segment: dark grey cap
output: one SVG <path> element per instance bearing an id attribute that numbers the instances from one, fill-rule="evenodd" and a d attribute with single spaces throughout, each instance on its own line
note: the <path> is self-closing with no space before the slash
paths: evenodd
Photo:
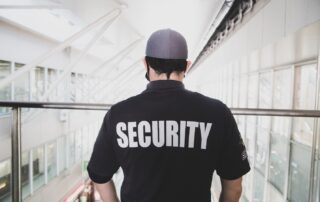
<path id="1" fill-rule="evenodd" d="M 186 41 L 184 37 L 179 33 L 173 30 L 169 29 L 162 29 L 164 30 L 159 30 L 153 33 L 148 40 L 146 48 L 146 56 L 157 58 L 166 59 L 187 59 L 188 57 L 188 49 Z"/>

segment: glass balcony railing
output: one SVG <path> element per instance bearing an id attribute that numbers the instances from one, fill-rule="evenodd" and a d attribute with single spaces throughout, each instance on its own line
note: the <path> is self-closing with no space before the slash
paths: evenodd
<path id="1" fill-rule="evenodd" d="M 67 178 L 75 166 L 84 170 L 86 161 L 89 156 L 103 116 L 110 106 L 106 104 L 68 103 L 13 102 L 0 102 L 0 107 L 12 108 L 11 115 L 1 120 L 5 124 L 0 126 L 1 130 L 11 131 L 11 137 L 6 148 L 0 149 L 7 152 L 8 159 L 0 159 L 0 201 L 17 201 L 28 200 L 40 190 L 51 189 L 50 182 L 56 179 Z M 232 108 L 240 130 L 247 148 L 252 171 L 244 177 L 242 201 L 253 201 L 257 202 L 278 201 L 319 201 L 320 168 L 319 153 L 319 123 L 320 111 L 310 110 L 266 109 Z M 212 201 L 218 201 L 220 190 L 220 179 L 214 174 L 212 190 Z M 41 125 L 37 120 L 50 123 L 52 117 L 59 119 L 59 124 L 47 128 Z M 62 133 L 47 141 L 40 141 L 43 137 L 52 134 L 46 130 L 57 130 L 53 133 Z M 28 130 L 37 134 L 36 141 L 41 143 L 30 146 L 34 139 L 30 138 L 33 134 L 25 134 Z M 118 189 L 122 179 L 120 171 L 115 177 L 115 182 Z M 90 116 L 94 116 L 93 121 L 88 121 Z M 28 124 L 34 120 L 37 124 Z M 9 144 L 11 140 L 11 155 Z M 65 187 L 59 189 L 66 191 Z M 82 176 L 82 171 L 77 174 Z M 25 107 L 30 110 L 24 111 Z"/>

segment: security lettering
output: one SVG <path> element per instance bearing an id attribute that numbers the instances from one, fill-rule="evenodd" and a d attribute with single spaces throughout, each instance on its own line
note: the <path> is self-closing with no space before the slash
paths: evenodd
<path id="1" fill-rule="evenodd" d="M 198 135 L 201 140 L 200 149 L 207 149 L 207 142 L 210 131 L 213 123 L 208 123 L 192 121 L 181 121 L 179 122 L 171 120 L 164 121 L 160 121 L 155 121 L 147 122 L 149 121 L 131 122 L 121 122 L 117 123 L 116 128 L 116 132 L 118 136 L 117 141 L 118 145 L 122 148 L 135 148 L 139 147 L 146 148 L 151 146 L 160 147 L 166 147 L 195 148 L 195 139 Z"/>

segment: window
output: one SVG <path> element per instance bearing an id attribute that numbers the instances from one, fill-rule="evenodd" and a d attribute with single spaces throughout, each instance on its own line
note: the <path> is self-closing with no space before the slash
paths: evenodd
<path id="1" fill-rule="evenodd" d="M 42 96 L 43 96 L 45 88 L 45 71 L 43 67 L 36 67 L 31 71 L 31 75 L 32 81 L 31 79 L 32 85 L 32 98 L 33 100 L 37 100 Z"/>
<path id="2" fill-rule="evenodd" d="M 259 77 L 259 108 L 271 108 L 272 106 L 272 88 L 273 76 L 273 72 L 264 72 L 266 73 L 261 73 Z"/>
<path id="3" fill-rule="evenodd" d="M 295 85 L 294 108 L 296 109 L 304 109 L 311 110 L 315 109 L 316 93 L 316 78 L 317 66 L 314 64 L 308 65 L 297 67 L 295 70 Z M 293 140 L 309 146 L 313 145 L 312 144 L 313 131 L 314 119 L 310 118 L 293 118 Z"/>
<path id="4" fill-rule="evenodd" d="M 269 141 L 268 139 L 270 135 L 270 130 L 271 118 L 269 117 L 260 116 L 256 118 L 258 119 L 258 120 L 256 143 L 255 160 L 255 166 L 264 176 L 265 174 L 266 166 L 268 155 L 269 145 Z"/>
<path id="5" fill-rule="evenodd" d="M 308 200 L 309 186 L 310 178 L 309 180 L 310 175 L 311 155 L 311 148 L 300 144 L 298 143 L 291 143 L 291 155 L 290 159 L 289 178 L 289 186 L 288 197 L 291 202 L 309 201 Z"/>
<path id="6" fill-rule="evenodd" d="M 239 107 L 243 108 L 241 107 L 247 107 L 247 87 L 248 79 L 247 75 L 243 75 L 245 76 L 241 76 L 240 81 L 239 98 Z"/>
<path id="7" fill-rule="evenodd" d="M 247 149 L 249 161 L 252 162 L 255 155 L 255 145 L 256 127 L 256 120 L 257 120 L 255 116 L 247 116 L 246 119 L 246 134 L 244 140 Z"/>
<path id="8" fill-rule="evenodd" d="M 0 201 L 11 201 L 11 162 L 9 158 L 8 160 L 7 160 L 0 162 Z"/>
<path id="9" fill-rule="evenodd" d="M 273 123 L 272 131 L 270 141 L 270 151 L 269 174 L 269 180 L 282 194 L 284 190 L 285 180 L 287 170 L 288 161 L 289 143 L 289 134 L 290 118 L 280 117 L 275 117 Z"/>
<path id="10" fill-rule="evenodd" d="M 308 109 L 312 110 L 315 108 L 316 92 L 316 82 L 317 68 L 316 64 L 311 64 L 313 65 L 308 65 L 297 67 L 295 70 L 295 85 L 294 108 L 297 109 Z"/>
<path id="11" fill-rule="evenodd" d="M 22 193 L 22 198 L 25 198 L 30 195 L 29 177 L 29 153 L 27 152 L 23 152 L 22 154 L 21 163 L 22 161 L 21 168 L 21 175 Z"/>
<path id="12" fill-rule="evenodd" d="M 75 161 L 78 162 L 79 162 L 80 159 L 81 161 L 82 155 L 82 132 L 83 131 L 79 130 L 76 132 L 75 145 Z"/>
<path id="13" fill-rule="evenodd" d="M 14 100 L 19 101 L 29 101 L 29 89 L 30 91 L 29 82 L 29 75 L 28 73 L 24 73 L 24 74 L 14 81 Z M 23 67 L 25 65 L 23 64 L 15 63 L 15 71 L 17 71 Z"/>
<path id="14" fill-rule="evenodd" d="M 282 117 L 273 117 L 271 137 L 270 138 L 270 152 L 269 179 L 272 184 L 282 193 L 284 192 L 284 189 L 287 172 L 288 164 L 289 144 L 290 136 L 291 122 L 292 118 Z M 292 108 L 292 102 L 293 98 L 292 93 L 292 73 L 293 69 L 291 68 L 284 69 L 275 71 L 274 76 L 273 104 L 273 108 L 285 108 L 289 109 Z"/>
<path id="15" fill-rule="evenodd" d="M 47 157 L 48 165 L 47 163 L 48 181 L 49 181 L 55 177 L 57 173 L 56 166 L 56 144 L 55 142 L 47 145 Z"/>
<path id="16" fill-rule="evenodd" d="M 277 109 L 292 109 L 292 103 L 293 97 L 292 92 L 293 76 L 293 69 L 291 68 L 286 68 L 288 69 L 284 69 L 275 71 L 274 76 L 273 104 L 273 108 Z"/>
<path id="17" fill-rule="evenodd" d="M 42 146 L 32 150 L 33 154 L 33 187 L 35 191 L 45 184 L 44 173 L 44 147 Z"/>
<path id="18" fill-rule="evenodd" d="M 0 80 L 4 79 L 5 78 L 11 74 L 11 62 L 0 60 Z M 11 85 L 8 85 L 0 89 L 0 100 L 5 101 L 11 100 Z M 8 108 L 0 107 L 0 114 L 3 113 L 8 113 L 10 109 Z"/>
<path id="19" fill-rule="evenodd" d="M 60 137 L 62 138 L 59 138 L 57 142 L 58 142 L 58 146 L 57 146 L 59 154 L 58 155 L 59 173 L 65 169 L 66 169 L 66 138 L 64 137 Z"/>
<path id="20" fill-rule="evenodd" d="M 69 146 L 68 144 L 69 148 L 69 165 L 67 166 L 73 165 L 75 162 L 75 133 L 71 133 L 69 137 L 69 144 L 68 142 Z"/>
<path id="21" fill-rule="evenodd" d="M 258 105 L 257 99 L 258 97 L 258 87 L 259 83 L 258 76 L 257 74 L 253 74 L 249 76 L 248 81 L 248 107 L 251 108 L 256 108 Z"/>
<path id="22" fill-rule="evenodd" d="M 57 78 L 57 71 L 54 69 L 50 69 L 49 67 L 48 72 L 48 76 L 47 87 L 49 90 L 52 86 L 54 82 Z M 56 99 L 57 95 L 57 90 L 51 92 L 49 96 L 50 100 L 52 100 Z"/>
<path id="23" fill-rule="evenodd" d="M 263 202 L 264 196 L 264 185 L 265 187 L 264 177 L 257 171 L 255 172 L 254 173 L 254 183 L 253 188 L 254 186 L 253 193 L 254 191 L 253 196 L 253 202 Z"/>
<path id="24" fill-rule="evenodd" d="M 236 63 L 235 66 L 233 68 L 233 79 L 232 84 L 233 82 L 232 93 L 232 107 L 238 107 L 239 105 L 239 100 L 240 88 L 239 90 L 240 84 L 239 67 Z"/>

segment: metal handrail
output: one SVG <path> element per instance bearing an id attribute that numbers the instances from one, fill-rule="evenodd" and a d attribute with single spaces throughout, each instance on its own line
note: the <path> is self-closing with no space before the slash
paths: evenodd
<path id="1" fill-rule="evenodd" d="M 29 108 L 52 109 L 59 109 L 82 110 L 109 110 L 113 104 L 82 103 L 75 103 L 53 102 L 27 102 L 5 101 L 0 101 L 0 107 L 12 107 L 12 128 L 11 133 L 12 155 L 11 160 L 12 164 L 11 168 L 12 178 L 12 202 L 22 202 L 21 177 L 21 112 L 21 108 Z M 270 109 L 248 108 L 230 108 L 231 112 L 235 115 L 256 116 L 273 116 L 296 117 L 311 117 L 316 118 L 320 117 L 320 110 L 302 110 L 280 109 Z"/>
<path id="2" fill-rule="evenodd" d="M 93 103 L 82 103 L 60 102 L 29 102 L 7 101 L 0 101 L 0 107 L 27 108 L 31 108 L 54 109 L 60 109 L 83 110 L 109 110 L 113 104 Z M 247 115 L 258 116 L 276 116 L 297 117 L 320 117 L 320 110 L 306 110 L 284 109 L 278 109 L 256 108 L 230 108 L 231 112 L 235 115 L 244 115 L 249 116 Z"/>
<path id="3" fill-rule="evenodd" d="M 0 107 L 4 107 L 23 108 L 33 108 L 52 109 L 62 109 L 81 110 L 108 110 L 111 108 L 112 104 L 92 103 L 84 103 L 56 102 L 26 102 L 6 101 L 0 101 Z"/>

